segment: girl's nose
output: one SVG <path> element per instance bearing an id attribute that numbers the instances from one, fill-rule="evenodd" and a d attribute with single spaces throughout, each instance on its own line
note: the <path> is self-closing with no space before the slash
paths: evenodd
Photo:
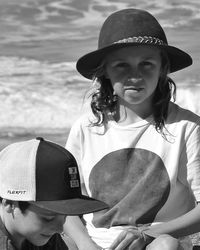
<path id="1" fill-rule="evenodd" d="M 140 74 L 139 70 L 137 66 L 133 66 L 129 68 L 129 79 L 135 79 L 140 78 Z"/>
<path id="2" fill-rule="evenodd" d="M 141 80 L 141 76 L 140 78 L 139 76 L 137 77 L 128 78 L 127 83 L 128 81 L 128 85 L 132 85 L 137 84 L 140 82 L 141 82 L 142 78 Z"/>

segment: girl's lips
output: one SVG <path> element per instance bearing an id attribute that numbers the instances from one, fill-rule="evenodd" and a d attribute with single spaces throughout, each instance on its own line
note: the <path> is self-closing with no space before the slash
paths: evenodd
<path id="1" fill-rule="evenodd" d="M 134 87 L 130 86 L 132 87 L 126 87 L 123 89 L 128 90 L 137 91 L 138 92 L 143 90 L 145 88 L 141 87 Z"/>

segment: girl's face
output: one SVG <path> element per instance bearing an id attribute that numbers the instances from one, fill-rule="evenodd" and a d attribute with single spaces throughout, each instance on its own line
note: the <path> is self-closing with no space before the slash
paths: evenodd
<path id="1" fill-rule="evenodd" d="M 143 110 L 145 107 L 149 108 L 149 104 L 151 107 L 152 99 L 152 95 L 154 92 L 158 83 L 158 81 L 161 69 L 161 61 L 160 50 L 151 46 L 129 46 L 115 51 L 109 54 L 106 59 L 106 77 L 110 79 L 112 85 L 115 93 L 119 97 L 119 101 L 127 103 L 130 105 L 140 105 Z"/>

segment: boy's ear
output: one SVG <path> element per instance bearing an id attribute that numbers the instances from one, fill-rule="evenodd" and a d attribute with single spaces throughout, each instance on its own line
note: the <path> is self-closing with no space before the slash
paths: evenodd
<path id="1" fill-rule="evenodd" d="M 13 213 L 13 211 L 15 207 L 14 202 L 6 199 L 2 199 L 2 205 L 3 205 L 5 210 L 9 213 Z"/>
<path id="2" fill-rule="evenodd" d="M 104 77 L 107 79 L 109 79 L 107 72 L 106 70 L 104 73 Z"/>

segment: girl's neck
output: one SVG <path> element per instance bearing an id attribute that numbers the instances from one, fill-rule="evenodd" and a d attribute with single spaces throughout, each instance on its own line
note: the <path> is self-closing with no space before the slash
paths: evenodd
<path id="1" fill-rule="evenodd" d="M 152 109 L 151 105 L 148 105 L 148 108 L 142 109 L 143 104 L 134 105 L 136 104 L 132 105 L 131 104 L 124 102 L 126 101 L 122 101 L 118 103 L 118 109 L 117 107 L 118 112 L 116 113 L 115 120 L 119 125 L 124 126 L 132 124 L 140 121 L 145 119 L 151 115 L 152 115 Z"/>

